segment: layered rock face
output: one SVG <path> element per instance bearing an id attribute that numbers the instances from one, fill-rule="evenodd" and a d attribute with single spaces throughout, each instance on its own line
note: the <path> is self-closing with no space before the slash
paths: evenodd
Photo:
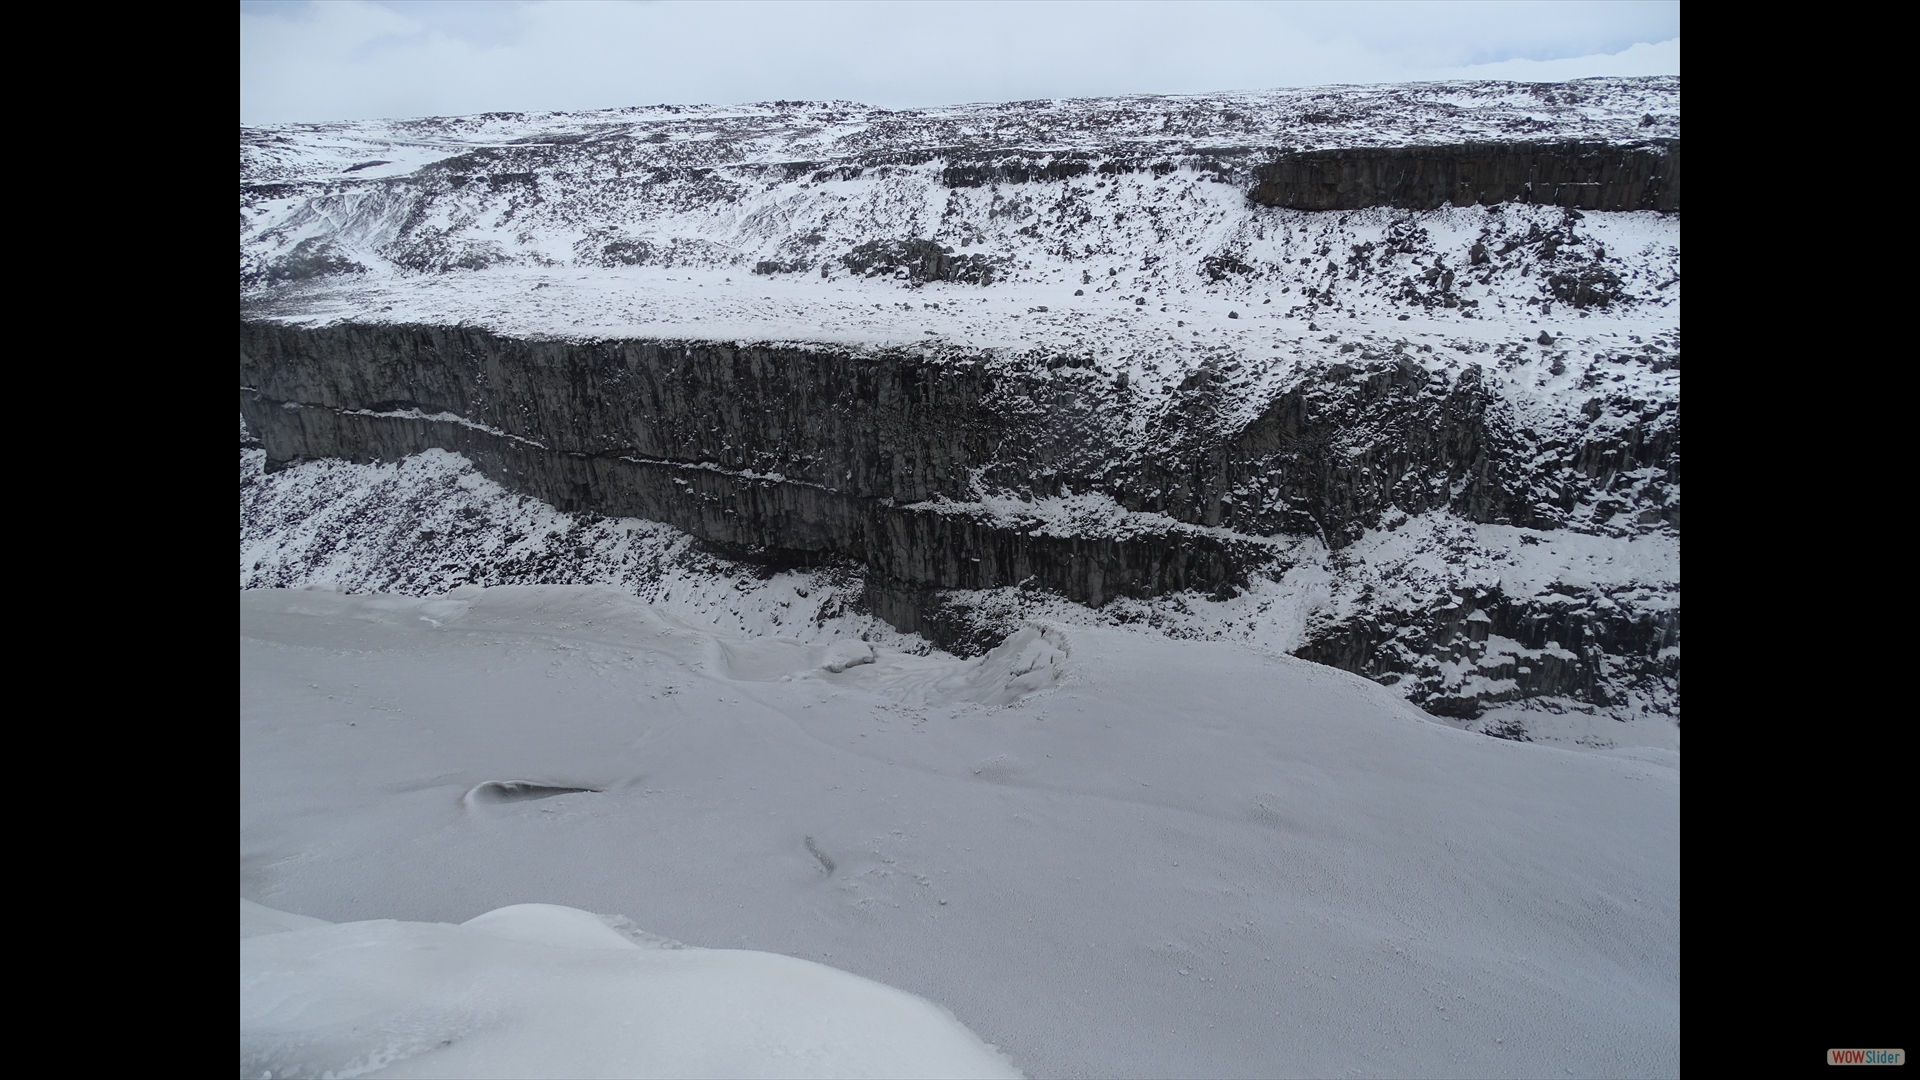
<path id="1" fill-rule="evenodd" d="M 855 357 L 795 347 L 637 342 L 582 344 L 517 341 L 470 329 L 343 326 L 307 331 L 270 324 L 241 325 L 242 416 L 265 450 L 269 469 L 302 459 L 391 460 L 437 447 L 463 453 L 501 484 L 567 510 L 665 521 L 737 554 L 791 565 L 850 558 L 867 566 L 870 603 L 906 631 L 921 629 L 920 602 L 930 590 L 994 588 L 1028 581 L 1095 607 L 1116 595 L 1148 596 L 1241 583 L 1264 549 L 1257 542 L 1228 540 L 1173 519 L 1141 517 L 1111 536 L 1059 535 L 971 507 L 973 475 L 1024 422 L 993 407 L 999 377 L 977 364 L 937 364 L 902 356 Z"/>
<path id="2" fill-rule="evenodd" d="M 1310 210 L 1348 210 L 1377 206 L 1424 210 L 1442 207 L 1522 202 L 1587 210 L 1676 212 L 1680 210 L 1680 147 L 1677 138 L 1645 146 L 1620 146 L 1601 143 L 1511 143 L 1434 146 L 1345 148 L 1286 155 L 1260 169 L 1250 197 L 1260 205 Z"/>
<path id="3" fill-rule="evenodd" d="M 491 480 L 567 512 L 665 521 L 729 555 L 773 566 L 852 567 L 873 614 L 945 647 L 974 651 L 1016 626 L 1028 597 L 1058 596 L 1125 620 L 1226 634 L 1253 604 L 1248 640 L 1376 678 L 1442 716 L 1490 716 L 1487 731 L 1526 738 L 1515 703 L 1677 716 L 1679 464 L 1677 80 L 1614 80 L 1540 91 L 1522 108 L 1508 87 L 1088 102 L 891 114 L 838 104 L 460 121 L 244 133 L 240 411 L 271 472 L 304 460 L 394 461 L 437 448 L 461 453 Z"/>

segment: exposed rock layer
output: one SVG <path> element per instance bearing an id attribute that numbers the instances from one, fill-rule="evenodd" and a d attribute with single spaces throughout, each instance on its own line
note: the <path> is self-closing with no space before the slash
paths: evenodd
<path id="1" fill-rule="evenodd" d="M 988 456 L 980 446 L 1005 430 L 978 399 L 993 379 L 976 367 L 850 357 L 789 347 L 514 341 L 463 328 L 339 327 L 316 331 L 243 323 L 241 411 L 274 466 L 301 459 L 391 460 L 437 446 L 465 454 L 501 484 L 565 509 L 665 521 L 738 554 L 797 564 L 845 557 L 867 564 L 870 600 L 878 613 L 905 631 L 920 629 L 919 605 L 930 590 L 1034 584 L 1096 606 L 1116 595 L 1145 595 L 1242 583 L 1259 547 L 1165 520 L 1103 538 L 1059 535 L 949 506 L 967 495 L 967 466 Z"/>
<path id="2" fill-rule="evenodd" d="M 1088 372 L 1024 372 L 903 352 L 863 354 L 769 344 L 522 341 L 467 328 L 344 325 L 317 329 L 242 322 L 240 382 L 266 399 L 352 413 L 451 413 L 471 442 L 487 430 L 535 448 L 654 470 L 691 467 L 740 475 L 738 481 L 808 489 L 802 501 L 847 497 L 916 505 L 931 500 L 972 501 L 976 484 L 1046 496 L 1069 490 L 1106 492 L 1125 508 L 1252 535 L 1319 534 L 1338 549 L 1395 506 L 1412 514 L 1443 507 L 1471 520 L 1554 528 L 1580 504 L 1606 500 L 1617 478 L 1652 467 L 1667 485 L 1678 484 L 1678 407 L 1598 397 L 1589 402 L 1589 436 L 1574 443 L 1517 427 L 1484 389 L 1477 366 L 1450 380 L 1402 357 L 1356 356 L 1363 367 L 1335 364 L 1277 397 L 1239 430 L 1222 429 L 1222 379 L 1203 369 L 1153 422 L 1151 453 L 1116 456 L 1114 423 L 1126 393 Z M 819 535 L 786 522 L 783 511 L 727 509 L 736 524 L 691 529 L 714 540 L 751 547 L 865 555 L 865 537 L 836 524 Z M 288 418 L 270 413 L 257 421 L 273 462 L 326 455 L 321 446 L 340 445 L 350 457 L 385 451 L 366 416 L 367 433 L 291 435 Z M 1679 504 L 1654 484 L 1613 500 L 1612 512 L 1635 511 L 1678 525 Z M 559 486 L 555 505 L 588 507 Z M 275 429 L 286 429 L 293 441 L 274 446 Z"/>
<path id="3" fill-rule="evenodd" d="M 1680 208 L 1680 141 L 1663 140 L 1644 146 L 1627 147 L 1597 143 L 1505 143 L 1434 146 L 1340 148 L 1285 155 L 1258 170 L 1258 182 L 1249 196 L 1260 205 L 1309 210 L 1350 210 L 1373 206 L 1426 210 L 1447 206 L 1525 202 L 1589 210 L 1654 210 L 1676 213 Z"/>

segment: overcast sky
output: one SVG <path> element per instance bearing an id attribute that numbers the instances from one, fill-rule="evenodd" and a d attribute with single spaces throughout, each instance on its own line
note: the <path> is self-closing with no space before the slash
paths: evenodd
<path id="1" fill-rule="evenodd" d="M 1600 75 L 1678 74 L 1678 0 L 1587 2 L 1074 2 L 667 2 L 460 0 L 242 0 L 240 106 L 242 123 L 261 123 L 797 99 L 844 99 L 888 107 L 1128 94 L 1177 94 L 1309 85 L 1465 78 L 1549 81 Z"/>

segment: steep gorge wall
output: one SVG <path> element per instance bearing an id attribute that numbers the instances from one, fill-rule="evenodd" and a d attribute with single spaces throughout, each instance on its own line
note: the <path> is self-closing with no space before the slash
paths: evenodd
<path id="1" fill-rule="evenodd" d="M 274 468 L 301 459 L 394 460 L 436 447 L 462 453 L 503 486 L 566 510 L 664 521 L 733 553 L 785 565 L 845 560 L 864 565 L 871 609 L 893 625 L 962 648 L 980 637 L 943 599 L 944 592 L 1026 585 L 1096 607 L 1117 596 L 1150 597 L 1190 590 L 1226 595 L 1275 562 L 1269 535 L 1321 535 L 1336 549 L 1377 523 L 1385 510 L 1447 509 L 1465 518 L 1552 527 L 1555 506 L 1540 493 L 1571 474 L 1602 487 L 1646 461 L 1668 461 L 1677 481 L 1677 416 L 1614 425 L 1595 443 L 1560 442 L 1543 460 L 1538 433 L 1515 431 L 1473 369 L 1451 379 L 1404 358 L 1336 365 L 1280 395 L 1239 431 L 1219 430 L 1217 384 L 1198 377 L 1156 424 L 1154 453 L 1111 461 L 1113 432 L 1100 426 L 1119 391 L 1090 372 L 1025 370 L 905 353 L 854 354 L 794 346 L 640 341 L 521 341 L 470 328 L 340 325 L 314 330 L 249 321 L 241 324 L 241 412 Z M 1609 654 L 1657 674 L 1678 627 L 1641 627 L 1638 617 L 1580 619 L 1522 598 L 1485 595 L 1445 611 L 1393 613 L 1325 628 L 1300 654 L 1388 682 L 1401 674 L 1433 683 L 1422 702 L 1437 711 L 1472 712 L 1481 700 L 1547 694 L 1604 702 Z M 1000 490 L 1104 492 L 1137 515 L 1083 526 L 975 504 L 974 477 Z M 1473 651 L 1480 609 L 1495 613 L 1499 632 L 1539 653 L 1524 673 Z M 1464 661 L 1483 664 L 1498 687 L 1469 695 L 1427 668 Z"/>
<path id="2" fill-rule="evenodd" d="M 1619 475 L 1651 467 L 1678 483 L 1678 409 L 1596 397 L 1589 406 L 1594 429 L 1583 438 L 1517 427 L 1471 365 L 1452 378 L 1402 355 L 1368 353 L 1325 367 L 1272 399 L 1249 423 L 1220 420 L 1234 392 L 1224 376 L 1203 367 L 1149 423 L 1144 452 L 1119 447 L 1127 392 L 1088 370 L 988 365 L 976 359 L 934 359 L 912 352 L 857 354 L 788 345 L 629 341 L 521 341 L 475 329 L 346 324 L 314 330 L 243 321 L 240 384 L 263 400 L 333 411 L 334 420 L 269 413 L 257 420 L 274 462 L 327 455 L 320 447 L 339 446 L 349 457 L 388 452 L 394 423 L 427 424 L 443 439 L 502 441 L 501 455 L 559 454 L 675 481 L 588 484 L 594 496 L 572 494 L 571 480 L 549 483 L 556 504 L 588 508 L 619 490 L 667 490 L 697 483 L 684 470 L 735 475 L 728 483 L 804 489 L 806 506 L 848 499 L 904 504 L 974 500 L 976 485 L 1043 496 L 1069 491 L 1105 493 L 1130 510 L 1249 535 L 1321 535 L 1336 549 L 1377 524 L 1383 511 L 1445 509 L 1470 520 L 1554 529 L 1578 503 L 1601 497 Z M 760 525 L 784 512 L 728 507 L 733 524 L 692 530 L 733 546 L 866 556 L 866 536 L 853 526 L 814 530 Z M 662 521 L 660 503 L 635 496 L 617 501 Z M 1678 524 L 1676 498 L 1644 507 Z M 444 412 L 460 423 L 425 421 Z"/>
<path id="3" fill-rule="evenodd" d="M 554 451 L 590 455 L 616 454 L 768 475 L 837 492 L 915 503 L 939 495 L 964 498 L 969 473 L 1001 435 L 979 403 L 993 388 L 993 376 L 978 365 L 918 363 L 894 357 L 868 359 L 797 347 L 622 341 L 583 343 L 519 340 L 468 328 L 352 324 L 308 331 L 267 323 L 241 322 L 241 384 L 271 399 L 333 409 L 444 412 Z"/>
<path id="4" fill-rule="evenodd" d="M 734 553 L 793 564 L 847 558 L 867 565 L 870 601 L 884 618 L 905 630 L 921 630 L 920 609 L 931 590 L 1034 584 L 1096 607 L 1111 597 L 1242 585 L 1258 544 L 1236 544 L 1175 522 L 1151 523 L 1119 535 L 1082 538 L 951 506 L 970 498 L 968 469 L 1008 438 L 1008 423 L 986 401 L 996 378 L 976 364 L 938 365 L 913 357 L 858 357 L 792 347 L 707 344 L 522 342 L 464 328 L 344 326 L 315 330 L 242 323 L 241 410 L 274 467 L 301 459 L 391 460 L 434 447 L 461 452 L 503 485 L 565 509 L 665 521 Z"/>

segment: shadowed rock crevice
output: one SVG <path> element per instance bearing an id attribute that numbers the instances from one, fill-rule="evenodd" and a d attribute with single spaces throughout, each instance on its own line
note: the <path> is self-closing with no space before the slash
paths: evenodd
<path id="1" fill-rule="evenodd" d="M 494 805 L 545 799 L 567 794 L 598 792 L 597 788 L 557 786 L 521 780 L 506 781 L 487 781 L 475 786 L 464 795 L 462 801 L 469 805 Z"/>

